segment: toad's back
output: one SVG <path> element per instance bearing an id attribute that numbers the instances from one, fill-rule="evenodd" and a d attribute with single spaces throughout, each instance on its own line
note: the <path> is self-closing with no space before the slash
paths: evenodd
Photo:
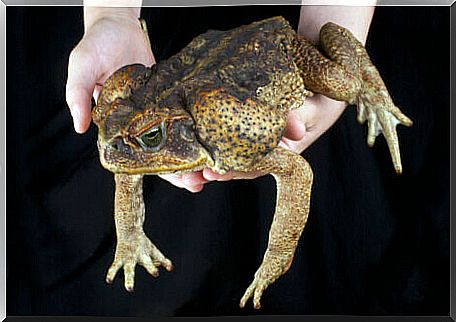
<path id="1" fill-rule="evenodd" d="M 161 79 L 154 82 L 159 88 L 157 93 L 162 93 L 164 89 L 174 87 L 176 81 L 191 84 L 195 82 L 206 80 L 215 86 L 221 85 L 237 94 L 243 99 L 255 96 L 257 88 L 265 86 L 281 75 L 296 71 L 291 54 L 292 42 L 296 34 L 285 19 L 281 17 L 275 17 L 226 31 L 211 30 L 195 38 L 182 50 L 177 54 L 168 59 L 157 64 L 157 72 Z"/>
<path id="2" fill-rule="evenodd" d="M 275 147 L 280 141 L 286 123 L 286 113 L 289 109 L 300 106 L 308 94 L 304 87 L 302 77 L 293 59 L 293 43 L 295 32 L 283 17 L 275 17 L 226 31 L 211 30 L 197 37 L 179 53 L 156 65 L 156 72 L 148 84 L 153 103 L 169 106 L 181 105 L 181 100 L 184 99 L 184 108 L 190 112 L 195 120 L 196 131 L 201 142 L 207 149 L 215 162 L 215 170 L 222 172 L 230 170 L 245 170 Z"/>

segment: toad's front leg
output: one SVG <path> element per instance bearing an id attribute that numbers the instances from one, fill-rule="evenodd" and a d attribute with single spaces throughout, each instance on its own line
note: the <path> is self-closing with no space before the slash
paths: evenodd
<path id="1" fill-rule="evenodd" d="M 124 268 L 125 283 L 125 288 L 129 291 L 133 291 L 134 285 L 135 266 L 138 264 L 142 265 L 151 275 L 158 276 L 158 266 L 164 266 L 166 270 L 171 271 L 172 267 L 171 261 L 165 257 L 149 239 L 144 233 L 143 228 L 145 209 L 143 198 L 142 184 L 143 175 L 115 174 L 116 189 L 115 194 L 115 218 L 117 238 L 117 246 L 114 261 L 108 271 L 106 278 L 107 283 L 111 284 L 118 270 L 122 267 Z"/>
<path id="2" fill-rule="evenodd" d="M 268 246 L 261 265 L 256 272 L 253 281 L 246 291 L 240 302 L 240 307 L 244 307 L 248 299 L 253 296 L 254 308 L 260 308 L 260 299 L 265 289 L 288 270 L 291 265 L 298 241 L 306 223 L 309 211 L 311 189 L 313 174 L 310 166 L 304 158 L 299 155 L 279 147 L 271 151 L 254 169 L 263 173 L 270 173 L 275 177 L 277 185 L 277 195 L 276 208 L 269 234 Z"/>

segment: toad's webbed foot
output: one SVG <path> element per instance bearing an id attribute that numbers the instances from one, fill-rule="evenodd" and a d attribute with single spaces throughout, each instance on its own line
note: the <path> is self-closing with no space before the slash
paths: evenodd
<path id="1" fill-rule="evenodd" d="M 111 266 L 108 271 L 106 278 L 106 283 L 112 283 L 119 269 L 123 266 L 124 272 L 124 284 L 127 291 L 133 291 L 134 286 L 135 268 L 136 264 L 140 264 L 142 266 L 154 277 L 158 277 L 159 274 L 158 267 L 163 266 L 167 271 L 171 271 L 173 268 L 171 261 L 165 257 L 143 232 L 138 232 L 130 235 L 127 239 L 119 240 L 116 249 L 115 258 Z"/>

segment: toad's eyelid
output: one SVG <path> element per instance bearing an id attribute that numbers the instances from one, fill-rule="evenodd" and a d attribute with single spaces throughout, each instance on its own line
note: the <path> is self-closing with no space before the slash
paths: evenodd
<path id="1" fill-rule="evenodd" d="M 138 130 L 134 136 L 139 137 L 153 130 L 154 129 L 163 129 L 164 123 L 164 121 L 160 121 L 158 122 L 154 122 L 154 124 L 150 125 Z"/>
<path id="2" fill-rule="evenodd" d="M 148 136 L 146 137 L 152 136 L 156 136 L 160 131 L 161 130 L 161 126 L 159 125 L 157 126 L 156 126 L 143 133 L 141 136 Z"/>

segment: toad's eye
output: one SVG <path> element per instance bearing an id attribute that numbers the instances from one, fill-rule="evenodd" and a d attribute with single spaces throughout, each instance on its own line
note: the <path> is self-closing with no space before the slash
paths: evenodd
<path id="1" fill-rule="evenodd" d="M 162 144 L 164 136 L 164 128 L 163 123 L 158 126 L 152 128 L 142 134 L 138 137 L 137 136 L 137 140 L 142 147 L 147 151 L 155 151 L 159 150 Z"/>

